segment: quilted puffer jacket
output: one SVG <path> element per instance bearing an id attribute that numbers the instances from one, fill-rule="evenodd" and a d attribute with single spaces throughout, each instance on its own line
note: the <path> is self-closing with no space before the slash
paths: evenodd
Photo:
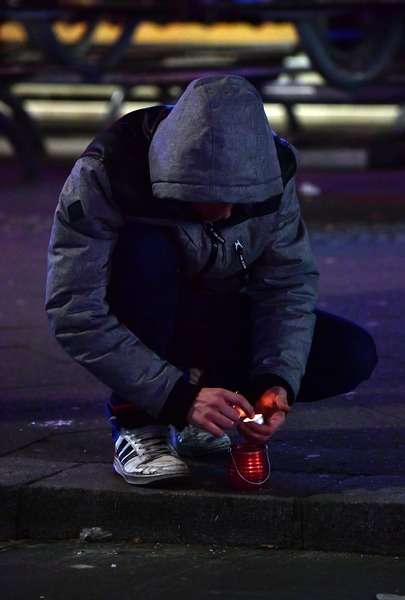
<path id="1" fill-rule="evenodd" d="M 145 409 L 156 418 L 167 403 L 177 403 L 184 418 L 196 394 L 196 388 L 185 381 L 181 370 L 155 354 L 113 314 L 106 300 L 111 271 L 111 258 L 122 227 L 129 220 L 170 227 L 176 245 L 181 251 L 185 277 L 196 278 L 212 293 L 223 290 L 224 280 L 237 281 L 241 274 L 251 301 L 253 337 L 252 382 L 263 391 L 276 382 L 286 386 L 291 403 L 299 390 L 312 340 L 318 275 L 295 191 L 296 150 L 271 132 L 258 91 L 242 77 L 220 76 L 193 81 L 174 107 L 155 106 L 129 113 L 96 137 L 76 163 L 62 190 L 55 215 L 49 247 L 46 308 L 55 337 L 72 357 L 123 398 Z M 192 210 L 192 202 L 229 202 L 235 204 L 231 217 L 218 223 L 205 223 L 197 220 Z"/>

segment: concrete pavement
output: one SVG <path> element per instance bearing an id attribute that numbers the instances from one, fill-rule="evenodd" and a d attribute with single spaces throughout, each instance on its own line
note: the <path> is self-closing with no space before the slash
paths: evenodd
<path id="1" fill-rule="evenodd" d="M 112 471 L 112 444 L 103 409 L 109 391 L 68 358 L 53 340 L 43 310 L 47 246 L 53 210 L 69 164 L 46 164 L 40 181 L 22 182 L 10 163 L 0 191 L 0 403 L 0 538 L 64 539 L 78 537 L 83 528 L 99 527 L 117 539 L 151 542 L 203 543 L 384 554 L 405 554 L 405 448 L 404 361 L 405 237 L 402 209 L 405 178 L 399 173 L 322 174 L 308 171 L 300 175 L 303 203 L 321 275 L 320 306 L 361 323 L 375 335 L 381 360 L 372 379 L 352 393 L 311 405 L 296 405 L 285 426 L 268 444 L 272 471 L 268 487 L 260 492 L 238 494 L 228 489 L 226 479 L 226 455 L 199 462 L 191 461 L 192 481 L 187 487 L 142 489 L 128 485 Z"/>

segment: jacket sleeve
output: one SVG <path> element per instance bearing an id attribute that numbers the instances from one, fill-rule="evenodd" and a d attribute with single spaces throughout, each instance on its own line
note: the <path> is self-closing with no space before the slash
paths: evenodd
<path id="1" fill-rule="evenodd" d="M 173 389 L 181 387 L 182 371 L 163 360 L 142 343 L 135 335 L 111 313 L 105 296 L 110 276 L 110 261 L 123 220 L 122 213 L 112 204 L 109 181 L 102 163 L 98 159 L 86 157 L 78 160 L 62 191 L 54 219 L 49 247 L 46 298 L 46 310 L 53 330 L 57 339 L 68 354 L 104 383 L 128 401 L 134 403 L 156 417 Z"/>
<path id="2" fill-rule="evenodd" d="M 253 401 L 257 400 L 264 391 L 273 385 L 283 385 L 287 390 L 289 403 L 293 402 L 299 390 L 311 345 L 315 320 L 314 310 L 317 296 L 318 273 L 311 251 L 308 234 L 301 216 L 295 189 L 295 181 L 293 177 L 288 183 L 284 192 L 276 222 L 275 227 L 268 232 L 268 241 L 262 254 L 253 266 L 248 291 L 251 299 L 253 359 L 252 371 L 253 387 Z"/>

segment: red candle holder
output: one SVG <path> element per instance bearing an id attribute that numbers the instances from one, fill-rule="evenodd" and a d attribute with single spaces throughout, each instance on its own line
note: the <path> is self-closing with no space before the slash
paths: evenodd
<path id="1" fill-rule="evenodd" d="M 229 486 L 238 491 L 249 491 L 262 489 L 269 478 L 271 469 L 266 444 L 240 443 L 236 443 L 231 445 L 228 466 L 228 478 Z"/>

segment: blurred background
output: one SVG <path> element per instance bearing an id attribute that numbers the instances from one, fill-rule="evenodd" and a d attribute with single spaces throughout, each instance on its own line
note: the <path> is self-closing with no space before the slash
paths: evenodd
<path id="1" fill-rule="evenodd" d="M 405 160 L 405 37 L 405 0 L 362 1 L 294 0 L 265 1 L 257 0 L 114 0 L 0 0 L 0 182 L 40 177 L 45 164 L 71 164 L 99 130 L 130 110 L 157 103 L 174 103 L 191 79 L 213 73 L 236 73 L 248 78 L 262 95 L 271 126 L 301 150 L 301 168 L 307 171 L 377 173 L 402 172 Z M 303 182 L 301 191 L 310 203 L 322 193 L 322 185 L 337 186 L 322 178 Z M 361 177 L 354 185 L 361 189 L 369 184 Z M 369 188 L 375 189 L 377 178 L 373 178 Z"/>

